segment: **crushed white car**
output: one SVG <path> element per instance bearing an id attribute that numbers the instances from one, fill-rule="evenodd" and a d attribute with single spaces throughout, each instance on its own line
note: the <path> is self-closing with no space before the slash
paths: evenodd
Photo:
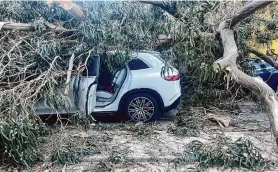
<path id="1" fill-rule="evenodd" d="M 162 113 L 169 111 L 177 107 L 180 101 L 181 89 L 178 69 L 172 68 L 166 72 L 162 72 L 165 65 L 165 62 L 160 58 L 159 53 L 150 51 L 151 52 L 139 52 L 133 53 L 131 59 L 127 64 L 116 71 L 114 75 L 109 89 L 103 90 L 98 90 L 98 85 L 100 61 L 100 56 L 92 56 L 88 65 L 87 70 L 82 73 L 84 74 L 73 77 L 70 84 L 70 90 L 68 96 L 68 104 L 67 108 L 56 109 L 50 108 L 47 104 L 46 99 L 42 99 L 35 105 L 36 113 L 40 115 L 51 114 L 65 114 L 74 113 L 81 110 L 86 114 L 103 113 L 111 113 L 120 112 L 125 115 L 128 120 L 132 120 L 138 122 L 147 122 L 159 119 Z"/>

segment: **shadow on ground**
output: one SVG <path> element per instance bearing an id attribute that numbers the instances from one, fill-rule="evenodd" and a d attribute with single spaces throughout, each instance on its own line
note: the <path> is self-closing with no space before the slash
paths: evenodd
<path id="1" fill-rule="evenodd" d="M 121 115 L 115 114 L 107 115 L 103 115 L 97 114 L 99 115 L 93 115 L 93 116 L 97 123 L 100 122 L 118 123 L 123 121 L 125 120 Z M 60 115 L 59 119 L 57 115 L 43 115 L 45 116 L 40 116 L 40 117 L 44 123 L 50 124 L 54 124 L 58 122 L 69 123 L 70 123 L 70 116 L 72 115 Z"/>
<path id="2" fill-rule="evenodd" d="M 119 123 L 124 122 L 126 121 L 124 117 L 124 115 L 118 114 L 94 114 L 93 116 L 97 123 L 101 122 L 102 123 Z M 64 123 L 70 123 L 70 115 L 60 115 L 60 119 L 59 121 L 57 115 L 46 115 L 44 116 L 40 116 L 40 117 L 44 123 L 51 124 L 49 125 L 54 124 L 60 121 Z M 171 119 L 171 118 L 178 112 L 174 110 L 163 114 L 161 118 L 162 121 Z"/>

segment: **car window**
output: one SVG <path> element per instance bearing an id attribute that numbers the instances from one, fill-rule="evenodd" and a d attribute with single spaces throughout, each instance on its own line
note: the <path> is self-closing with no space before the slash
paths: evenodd
<path id="1" fill-rule="evenodd" d="M 138 70 L 145 69 L 149 68 L 148 65 L 147 65 L 141 60 L 137 58 L 136 58 L 132 59 L 132 60 L 128 62 L 128 67 L 129 65 L 130 70 Z"/>

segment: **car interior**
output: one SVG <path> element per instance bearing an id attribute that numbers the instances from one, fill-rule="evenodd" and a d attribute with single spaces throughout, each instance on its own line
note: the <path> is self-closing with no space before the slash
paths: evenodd
<path id="1" fill-rule="evenodd" d="M 98 81 L 100 81 L 98 85 L 99 85 L 96 93 L 98 102 L 112 102 L 117 96 L 120 90 L 120 89 L 124 82 L 127 75 L 127 68 L 124 66 L 115 71 L 114 75 L 112 77 L 108 75 L 110 74 L 105 73 L 101 73 L 100 76 L 101 79 Z M 110 82 L 107 82 L 107 80 L 110 80 Z"/>
<path id="2" fill-rule="evenodd" d="M 96 94 L 97 96 L 97 102 L 101 103 L 101 105 L 105 105 L 104 102 L 108 102 L 109 103 L 114 101 L 118 94 L 124 82 L 127 75 L 127 66 L 125 66 L 119 68 L 115 71 L 113 75 L 112 75 L 107 72 L 101 72 L 98 81 L 98 86 Z M 131 70 L 139 70 L 148 68 L 150 67 L 143 62 L 143 61 L 137 58 L 134 58 L 128 62 L 128 68 Z"/>

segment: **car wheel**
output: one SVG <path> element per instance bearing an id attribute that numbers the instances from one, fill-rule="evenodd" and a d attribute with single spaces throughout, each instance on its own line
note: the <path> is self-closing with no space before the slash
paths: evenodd
<path id="1" fill-rule="evenodd" d="M 137 122 L 147 122 L 152 121 L 158 119 L 160 115 L 159 111 L 159 107 L 156 99 L 152 96 L 148 94 L 142 93 L 140 94 L 136 94 L 128 97 L 128 98 L 125 104 L 124 109 L 127 119 L 127 120 L 131 120 Z"/>

